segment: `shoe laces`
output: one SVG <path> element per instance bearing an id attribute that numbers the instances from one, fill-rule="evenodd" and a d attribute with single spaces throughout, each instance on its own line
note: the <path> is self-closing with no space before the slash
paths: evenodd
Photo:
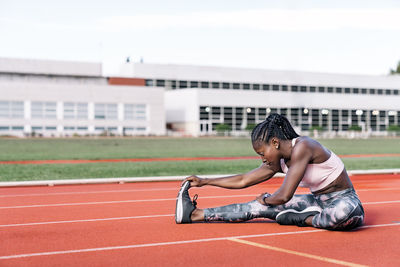
<path id="1" fill-rule="evenodd" d="M 196 208 L 197 204 L 198 195 L 196 194 L 195 194 L 192 201 L 195 208 Z"/>

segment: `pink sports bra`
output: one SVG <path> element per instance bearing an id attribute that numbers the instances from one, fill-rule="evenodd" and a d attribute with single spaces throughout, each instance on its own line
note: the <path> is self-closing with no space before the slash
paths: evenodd
<path id="1" fill-rule="evenodd" d="M 299 185 L 301 187 L 306 187 L 310 188 L 311 192 L 317 191 L 325 187 L 335 180 L 341 173 L 344 169 L 344 165 L 340 158 L 335 154 L 331 151 L 329 159 L 324 162 L 316 164 L 308 164 L 304 175 Z M 288 172 L 288 168 L 285 163 L 284 159 L 281 159 L 280 162 L 282 170 L 285 174 Z M 296 139 L 292 139 L 292 147 L 294 147 Z"/>

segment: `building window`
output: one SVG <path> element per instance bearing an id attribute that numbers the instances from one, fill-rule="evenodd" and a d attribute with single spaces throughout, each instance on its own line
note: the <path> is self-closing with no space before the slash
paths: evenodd
<path id="1" fill-rule="evenodd" d="M 383 90 L 382 89 L 378 89 L 377 91 L 378 95 L 382 95 L 383 94 Z"/>
<path id="2" fill-rule="evenodd" d="M 243 83 L 243 89 L 245 90 L 249 90 L 250 88 L 250 84 L 245 83 L 244 85 Z"/>
<path id="3" fill-rule="evenodd" d="M 38 131 L 42 131 L 43 129 L 43 127 L 41 126 L 32 126 L 32 130 L 33 132 Z"/>
<path id="4" fill-rule="evenodd" d="M 301 86 L 300 89 L 301 92 L 307 92 L 307 88 L 305 86 Z"/>
<path id="5" fill-rule="evenodd" d="M 395 95 L 399 95 L 399 90 L 393 90 L 393 94 Z"/>
<path id="6" fill-rule="evenodd" d="M 291 91 L 294 92 L 298 92 L 298 86 L 291 86 Z"/>
<path id="7" fill-rule="evenodd" d="M 388 90 L 385 90 L 385 94 L 387 95 L 391 95 L 391 93 L 392 93 L 390 89 L 386 89 Z"/>
<path id="8" fill-rule="evenodd" d="M 56 102 L 32 102 L 31 109 L 31 114 L 32 118 L 41 118 L 52 119 L 56 119 Z"/>
<path id="9" fill-rule="evenodd" d="M 260 90 L 260 85 L 258 84 L 253 84 L 253 90 Z"/>
<path id="10" fill-rule="evenodd" d="M 275 91 L 279 91 L 279 85 L 272 85 L 272 90 Z"/>
<path id="11" fill-rule="evenodd" d="M 153 80 L 148 79 L 146 80 L 145 81 L 145 85 L 148 86 L 153 86 L 154 85 Z"/>
<path id="12" fill-rule="evenodd" d="M 187 88 L 187 81 L 179 81 L 179 88 Z"/>
<path id="13" fill-rule="evenodd" d="M 24 116 L 24 103 L 21 101 L 0 101 L 0 118 L 23 118 Z"/>
<path id="14" fill-rule="evenodd" d="M 370 89 L 370 94 L 375 94 L 375 89 Z"/>
<path id="15" fill-rule="evenodd" d="M 353 93 L 355 94 L 359 94 L 359 89 L 357 88 L 353 88 Z"/>
<path id="16" fill-rule="evenodd" d="M 172 89 L 176 89 L 176 84 L 178 83 L 174 80 L 171 80 L 170 83 L 171 83 L 171 87 Z"/>
<path id="17" fill-rule="evenodd" d="M 124 119 L 127 120 L 146 120 L 146 105 L 144 104 L 125 104 L 124 107 Z"/>
<path id="18" fill-rule="evenodd" d="M 86 103 L 81 103 L 65 102 L 64 105 L 64 119 L 88 119 L 88 104 Z"/>
<path id="19" fill-rule="evenodd" d="M 95 104 L 95 119 L 101 119 L 112 120 L 116 120 L 117 118 L 117 104 Z"/>
<path id="20" fill-rule="evenodd" d="M 212 88 L 215 89 L 219 89 L 219 83 L 217 82 L 212 82 Z"/>
<path id="21" fill-rule="evenodd" d="M 201 82 L 201 88 L 209 88 L 209 82 Z"/>
<path id="22" fill-rule="evenodd" d="M 225 89 L 229 89 L 230 88 L 230 84 L 228 83 L 222 83 L 222 88 Z"/>
<path id="23" fill-rule="evenodd" d="M 199 83 L 196 81 L 191 81 L 190 83 L 190 87 L 193 88 L 198 88 L 199 87 Z"/>
<path id="24" fill-rule="evenodd" d="M 284 91 L 288 91 L 288 86 L 286 85 L 282 85 L 281 90 Z"/>
<path id="25" fill-rule="evenodd" d="M 367 94 L 367 89 L 366 88 L 362 88 L 361 90 L 361 94 Z"/>
<path id="26" fill-rule="evenodd" d="M 350 94 L 351 93 L 350 88 L 345 88 L 345 92 L 344 90 L 345 94 Z"/>
<path id="27" fill-rule="evenodd" d="M 325 92 L 325 87 L 318 87 L 318 92 L 323 93 Z"/>
<path id="28" fill-rule="evenodd" d="M 312 86 L 310 88 L 310 92 L 316 92 L 316 87 Z"/>
<path id="29" fill-rule="evenodd" d="M 238 83 L 233 83 L 233 89 L 240 89 L 240 84 Z"/>
<path id="30" fill-rule="evenodd" d="M 266 91 L 270 90 L 269 85 L 267 84 L 263 84 L 262 87 L 263 90 Z"/>
<path id="31" fill-rule="evenodd" d="M 16 131 L 23 131 L 24 129 L 24 127 L 22 126 L 13 126 L 12 125 L 11 130 Z"/>
<path id="32" fill-rule="evenodd" d="M 333 93 L 333 87 L 328 87 L 327 90 L 328 93 Z"/>
<path id="33" fill-rule="evenodd" d="M 338 87 L 336 89 L 336 93 L 342 93 L 342 88 Z"/>
<path id="34" fill-rule="evenodd" d="M 159 87 L 165 87 L 165 80 L 156 80 L 156 86 Z"/>

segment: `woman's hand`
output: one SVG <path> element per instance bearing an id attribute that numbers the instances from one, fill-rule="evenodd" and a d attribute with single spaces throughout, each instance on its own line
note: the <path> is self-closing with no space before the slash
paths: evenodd
<path id="1" fill-rule="evenodd" d="M 264 199 L 268 197 L 272 194 L 265 192 L 267 193 L 262 193 L 261 195 L 256 198 L 256 199 L 259 203 L 263 205 L 267 205 L 264 200 L 266 200 Z"/>
<path id="2" fill-rule="evenodd" d="M 190 183 L 190 186 L 193 187 L 200 187 L 204 185 L 203 183 L 202 183 L 204 179 L 201 178 L 195 175 L 193 175 L 191 176 L 186 178 L 183 182 L 183 183 L 187 181 L 191 182 Z"/>

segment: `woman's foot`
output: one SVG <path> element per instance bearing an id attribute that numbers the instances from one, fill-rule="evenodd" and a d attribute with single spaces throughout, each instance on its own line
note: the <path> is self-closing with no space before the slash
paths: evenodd
<path id="1" fill-rule="evenodd" d="M 199 221 L 204 221 L 204 211 L 201 209 L 197 209 L 197 208 L 192 212 L 191 217 L 192 222 Z"/>
<path id="2" fill-rule="evenodd" d="M 187 181 L 182 185 L 177 197 L 176 205 L 175 220 L 177 224 L 186 223 L 191 223 L 192 221 L 191 217 L 194 210 L 196 210 L 196 204 L 197 206 L 196 198 L 197 200 L 197 195 L 194 196 L 193 201 L 190 198 L 188 191 L 190 187 L 190 183 L 191 182 Z"/>
<path id="3" fill-rule="evenodd" d="M 310 218 L 311 218 L 315 215 L 321 212 L 321 208 L 316 206 L 312 206 L 307 208 L 302 211 L 297 211 L 293 209 L 291 209 L 285 210 L 281 212 L 276 216 L 276 220 L 279 224 L 284 225 L 296 225 L 302 227 L 306 226 L 310 226 Z"/>

